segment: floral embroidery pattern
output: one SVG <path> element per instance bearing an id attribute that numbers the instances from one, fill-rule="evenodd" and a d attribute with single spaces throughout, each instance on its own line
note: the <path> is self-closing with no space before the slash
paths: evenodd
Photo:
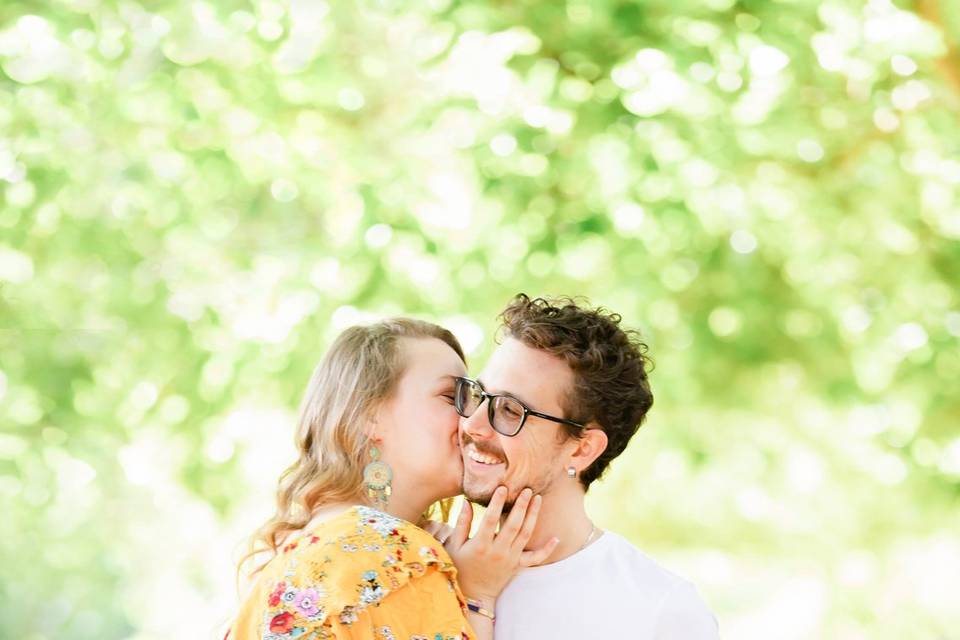
<path id="1" fill-rule="evenodd" d="M 294 618 L 292 613 L 287 612 L 283 612 L 272 618 L 270 622 L 270 629 L 271 633 L 286 634 L 292 630 Z"/>
<path id="2" fill-rule="evenodd" d="M 365 524 L 376 531 L 385 539 L 389 537 L 398 535 L 399 529 L 405 525 L 404 521 L 377 510 L 363 506 L 359 506 L 357 510 L 361 518 L 361 526 Z"/>
<path id="3" fill-rule="evenodd" d="M 282 581 L 279 582 L 271 593 L 268 602 L 270 607 L 274 607 L 279 606 L 283 595 L 286 591 L 286 582 Z"/>
<path id="4" fill-rule="evenodd" d="M 358 616 L 355 607 L 347 605 L 349 606 L 345 606 L 339 616 L 339 620 L 342 624 L 346 625 L 350 625 L 358 620 Z"/>
<path id="5" fill-rule="evenodd" d="M 334 625 L 352 626 L 362 620 L 378 640 L 404 640 L 412 629 L 407 631 L 398 639 L 395 623 L 398 610 L 392 610 L 387 617 L 371 618 L 365 611 L 379 609 L 388 595 L 414 578 L 425 575 L 431 565 L 438 566 L 446 575 L 444 592 L 454 591 L 453 606 L 463 608 L 453 582 L 452 565 L 435 544 L 431 546 L 425 533 L 402 520 L 372 508 L 357 506 L 342 515 L 347 520 L 330 527 L 337 533 L 325 536 L 310 533 L 283 546 L 275 560 L 274 581 L 265 584 L 258 616 L 261 621 L 257 635 L 260 640 L 325 640 L 334 638 Z M 427 635 L 411 636 L 411 640 L 468 640 L 472 637 L 464 631 L 459 635 L 435 633 L 436 627 Z"/>
<path id="6" fill-rule="evenodd" d="M 268 598 L 269 607 L 266 613 L 268 633 L 263 633 L 263 640 L 282 640 L 299 637 L 307 631 L 305 624 L 323 623 L 327 614 L 321 603 L 325 595 L 325 589 L 319 585 L 298 589 L 284 581 L 280 581 L 275 586 Z"/>
<path id="7" fill-rule="evenodd" d="M 297 594 L 294 601 L 296 607 L 300 613 L 306 617 L 317 617 L 320 613 L 321 609 L 318 605 L 321 589 L 310 588 L 302 591 Z"/>
<path id="8" fill-rule="evenodd" d="M 377 581 L 377 575 L 376 571 L 368 571 L 363 574 L 363 578 L 367 584 L 361 584 L 359 596 L 361 604 L 366 605 L 373 605 L 379 603 L 385 597 L 386 592 L 383 588 Z"/>

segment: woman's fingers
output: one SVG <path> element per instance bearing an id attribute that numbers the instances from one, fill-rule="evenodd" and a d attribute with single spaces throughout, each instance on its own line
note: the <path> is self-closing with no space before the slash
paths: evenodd
<path id="1" fill-rule="evenodd" d="M 438 530 L 434 535 L 434 536 L 441 544 L 445 544 L 452 534 L 453 528 L 449 525 L 445 523 L 440 523 Z"/>
<path id="2" fill-rule="evenodd" d="M 512 547 L 527 515 L 528 509 L 533 492 L 528 488 L 524 488 L 520 493 L 515 502 L 508 516 L 500 528 L 497 538 L 506 543 L 506 545 Z"/>
<path id="3" fill-rule="evenodd" d="M 459 548 L 467 541 L 472 524 L 473 512 L 472 505 L 468 500 L 464 499 L 454 528 L 451 534 L 447 540 L 447 544 L 452 544 L 455 548 Z"/>
<path id="4" fill-rule="evenodd" d="M 542 502 L 542 498 L 539 494 L 531 498 L 529 506 L 526 510 L 526 514 L 521 528 L 512 543 L 512 546 L 515 551 L 522 551 L 531 537 L 536 526 L 539 513 Z"/>
<path id="5" fill-rule="evenodd" d="M 487 540 L 493 539 L 502 511 L 507 495 L 507 491 L 506 487 L 500 486 L 495 491 L 490 501 L 476 533 L 475 537 Z"/>
<path id="6" fill-rule="evenodd" d="M 553 552 L 559 543 L 559 538 L 554 537 L 538 549 L 525 551 L 520 554 L 520 566 L 525 567 L 530 567 L 538 565 L 544 562 Z"/>

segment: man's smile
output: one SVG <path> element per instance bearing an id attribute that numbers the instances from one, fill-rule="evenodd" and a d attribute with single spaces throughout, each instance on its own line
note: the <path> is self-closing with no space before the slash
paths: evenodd
<path id="1" fill-rule="evenodd" d="M 499 465 L 505 462 L 503 458 L 491 454 L 480 452 L 474 443 L 463 446 L 463 452 L 464 456 L 477 463 L 488 466 Z"/>

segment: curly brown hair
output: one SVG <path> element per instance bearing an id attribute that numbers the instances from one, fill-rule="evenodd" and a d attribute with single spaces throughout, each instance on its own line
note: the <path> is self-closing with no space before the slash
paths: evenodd
<path id="1" fill-rule="evenodd" d="M 581 424 L 596 423 L 607 435 L 608 445 L 605 451 L 579 475 L 585 489 L 603 474 L 613 460 L 623 452 L 632 436 L 636 433 L 653 403 L 653 397 L 648 381 L 648 371 L 652 369 L 652 361 L 647 355 L 648 348 L 637 332 L 620 326 L 621 316 L 601 307 L 593 309 L 569 297 L 532 299 L 521 293 L 516 296 L 499 316 L 506 335 L 520 341 L 529 347 L 545 351 L 564 360 L 574 373 L 574 384 L 561 401 L 566 417 Z M 581 437 L 582 430 L 565 424 L 561 437 Z"/>

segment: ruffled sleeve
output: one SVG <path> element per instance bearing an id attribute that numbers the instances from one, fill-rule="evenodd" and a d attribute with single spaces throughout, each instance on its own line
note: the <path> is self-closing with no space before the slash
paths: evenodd
<path id="1" fill-rule="evenodd" d="M 371 509 L 357 508 L 368 554 L 355 553 L 331 571 L 330 580 L 336 585 L 335 592 L 343 598 L 332 607 L 339 612 L 328 620 L 335 637 L 362 640 L 422 639 L 427 640 L 463 640 L 475 637 L 465 618 L 465 601 L 456 582 L 456 569 L 446 551 L 430 534 L 411 524 Z"/>
<path id="2" fill-rule="evenodd" d="M 370 508 L 356 507 L 324 526 L 322 536 L 308 535 L 283 549 L 283 569 L 267 579 L 260 591 L 266 601 L 259 627 L 262 640 L 317 640 L 331 638 L 358 640 L 471 640 L 475 637 L 465 617 L 465 601 L 456 582 L 456 569 L 443 547 L 427 532 L 407 522 Z"/>

